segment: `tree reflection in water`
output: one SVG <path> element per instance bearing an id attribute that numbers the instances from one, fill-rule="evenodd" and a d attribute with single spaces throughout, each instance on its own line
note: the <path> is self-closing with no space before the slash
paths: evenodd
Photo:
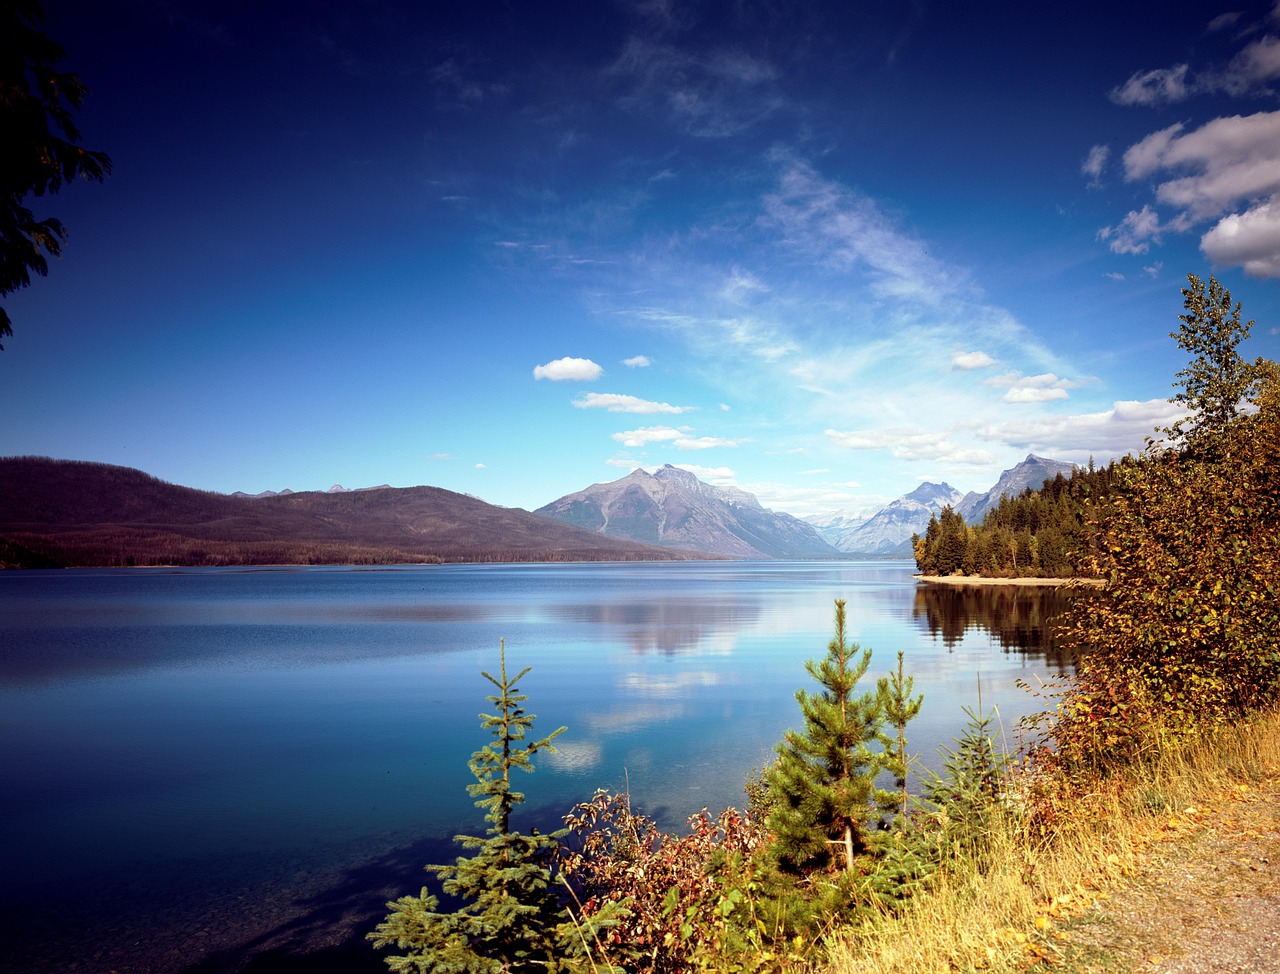
<path id="1" fill-rule="evenodd" d="M 921 621 L 935 639 L 940 638 L 949 651 L 953 651 L 969 629 L 983 630 L 992 635 L 1005 653 L 1019 653 L 1031 658 L 1042 660 L 1049 667 L 1068 672 L 1074 667 L 1073 654 L 1054 637 L 1053 623 L 1077 594 L 1072 590 L 1063 588 L 992 585 L 958 585 L 921 583 L 917 585 L 912 613 L 914 619 Z"/>

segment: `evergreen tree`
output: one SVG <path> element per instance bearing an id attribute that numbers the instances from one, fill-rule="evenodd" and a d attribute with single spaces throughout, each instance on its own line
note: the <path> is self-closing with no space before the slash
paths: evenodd
<path id="1" fill-rule="evenodd" d="M 871 691 L 855 698 L 853 691 L 868 668 L 872 652 L 846 642 L 844 600 L 835 601 L 835 634 L 822 661 L 806 660 L 806 669 L 823 689 L 815 695 L 801 689 L 795 694 L 804 718 L 804 732 L 789 730 L 778 748 L 778 757 L 765 773 L 772 801 L 768 824 L 774 836 L 773 850 L 780 867 L 789 872 L 806 872 L 827 866 L 833 860 L 832 845 L 842 845 L 846 869 L 855 869 L 855 858 L 870 851 L 872 834 L 885 811 L 894 807 L 896 796 L 875 786 L 876 778 L 886 766 L 885 752 L 893 746 L 884 732 L 884 692 Z"/>
<path id="2" fill-rule="evenodd" d="M 897 657 L 897 668 L 889 677 L 881 680 L 876 688 L 886 724 L 896 730 L 896 738 L 884 758 L 884 768 L 894 776 L 896 787 L 899 791 L 897 813 L 903 816 L 907 813 L 909 799 L 907 781 L 910 768 L 915 760 L 907 751 L 906 725 L 919 714 L 923 700 L 923 695 L 912 696 L 914 678 L 905 674 L 904 653 L 899 651 Z"/>
<path id="3" fill-rule="evenodd" d="M 485 972 L 564 969 L 579 952 L 580 940 L 551 887 L 555 854 L 564 832 L 526 835 L 509 830 L 512 809 L 525 800 L 523 794 L 511 788 L 511 770 L 534 771 L 532 758 L 538 751 L 555 751 L 552 742 L 566 727 L 538 740 L 527 740 L 535 716 L 524 711 L 525 696 L 519 693 L 515 684 L 529 672 L 529 666 L 509 679 L 501 643 L 499 677 L 482 673 L 499 691 L 487 697 L 498 712 L 481 715 L 481 726 L 491 732 L 494 740 L 473 754 L 469 766 L 477 782 L 467 787 L 490 824 L 485 837 L 459 836 L 455 840 L 476 852 L 471 857 L 459 857 L 453 866 L 428 866 L 441 877 L 444 893 L 464 902 L 454 913 L 438 912 L 439 900 L 424 887 L 418 896 L 406 896 L 387 904 L 391 912 L 369 937 L 377 948 L 395 946 L 406 953 L 385 958 L 389 967 L 398 974 L 477 974 Z"/>

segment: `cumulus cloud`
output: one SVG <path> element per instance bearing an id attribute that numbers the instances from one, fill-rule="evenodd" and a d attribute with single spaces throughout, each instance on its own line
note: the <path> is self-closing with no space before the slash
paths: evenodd
<path id="1" fill-rule="evenodd" d="M 825 434 L 834 445 L 855 450 L 886 450 L 896 459 L 908 461 L 929 460 L 944 460 L 951 463 L 980 465 L 994 462 L 994 455 L 984 450 L 962 448 L 950 442 L 945 432 L 898 428 L 892 429 L 845 431 L 826 429 Z"/>
<path id="2" fill-rule="evenodd" d="M 991 425 L 977 431 L 979 438 L 1000 443 L 1017 450 L 1064 458 L 1113 457 L 1140 451 L 1155 429 L 1169 426 L 1186 415 L 1185 410 L 1165 399 L 1142 401 L 1116 401 L 1111 409 L 1099 412 L 1010 421 Z"/>
<path id="3" fill-rule="evenodd" d="M 996 360 L 986 353 L 981 351 L 959 352 L 952 357 L 951 365 L 953 369 L 962 370 L 972 370 L 989 367 L 996 364 Z"/>
<path id="4" fill-rule="evenodd" d="M 1184 233 L 1208 222 L 1214 224 L 1200 236 L 1201 251 L 1214 263 L 1241 267 L 1251 276 L 1270 278 L 1280 276 L 1280 111 L 1216 117 L 1194 129 L 1182 121 L 1149 134 L 1124 151 L 1123 163 L 1126 182 L 1157 178 L 1155 201 L 1173 212 L 1166 220 L 1149 205 L 1129 213 L 1122 222 L 1098 232 L 1114 253 L 1140 255 L 1161 243 L 1163 233 Z M 1193 72 L 1187 64 L 1136 73 L 1110 93 L 1113 101 L 1126 105 L 1155 106 L 1180 102 L 1200 93 L 1236 96 L 1272 93 L 1270 85 L 1280 78 L 1280 6 L 1276 4 L 1267 23 L 1237 25 L 1238 15 L 1218 17 L 1210 25 L 1210 30 L 1236 29 L 1240 37 L 1252 37 L 1226 64 Z M 1083 167 L 1086 175 L 1100 174 L 1107 157 L 1094 155 L 1101 147 L 1095 146 Z"/>
<path id="5" fill-rule="evenodd" d="M 1277 234 L 1278 210 L 1275 194 L 1280 193 L 1280 111 L 1217 118 L 1190 132 L 1180 123 L 1147 136 L 1124 153 L 1126 177 L 1131 182 L 1165 170 L 1183 174 L 1157 185 L 1157 200 L 1178 210 L 1174 217 L 1163 225 L 1150 205 L 1138 213 L 1131 212 L 1121 224 L 1099 233 L 1117 253 L 1145 254 L 1152 242 L 1159 243 L 1163 230 L 1184 231 L 1211 218 L 1217 223 L 1201 237 L 1201 248 L 1208 258 L 1218 263 L 1242 266 L 1249 274 L 1260 277 L 1280 276 L 1280 238 Z"/>
<path id="6" fill-rule="evenodd" d="M 1201 249 L 1213 263 L 1242 266 L 1247 275 L 1263 278 L 1280 277 L 1280 203 L 1273 197 L 1266 202 L 1253 207 L 1242 213 L 1228 215 L 1201 237 Z"/>
<path id="7" fill-rule="evenodd" d="M 604 409 L 610 412 L 616 412 L 640 414 L 680 414 L 691 411 L 693 407 L 673 405 L 667 403 L 644 400 L 631 395 L 607 393 L 588 393 L 573 401 L 573 405 L 578 408 L 589 409 Z"/>
<path id="8" fill-rule="evenodd" d="M 1069 397 L 1068 389 L 1079 387 L 1079 382 L 1062 378 L 1053 373 L 1047 373 L 1031 376 L 1024 376 L 1018 373 L 1010 373 L 987 380 L 987 384 L 997 388 L 1006 388 L 1003 400 L 1008 403 L 1035 403 L 1062 400 Z"/>
<path id="9" fill-rule="evenodd" d="M 648 367 L 652 364 L 650 359 L 646 356 L 642 355 L 637 355 L 626 359 L 621 363 L 630 368 L 641 368 Z"/>
<path id="10" fill-rule="evenodd" d="M 594 381 L 600 378 L 604 371 L 602 367 L 589 359 L 569 357 L 564 357 L 545 364 L 535 366 L 533 373 L 535 380 L 547 379 L 553 381 Z"/>

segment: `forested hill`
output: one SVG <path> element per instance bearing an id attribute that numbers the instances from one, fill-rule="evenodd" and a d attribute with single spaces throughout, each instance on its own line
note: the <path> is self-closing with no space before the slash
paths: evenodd
<path id="1" fill-rule="evenodd" d="M 928 576 L 975 575 L 994 577 L 1072 577 L 1085 573 L 1088 557 L 1098 538 L 1091 510 L 1106 499 L 1114 487 L 1116 464 L 1095 468 L 1091 462 L 1087 470 L 1077 468 L 1069 478 L 1059 473 L 1037 489 L 1028 487 L 1015 497 L 1003 496 L 995 506 L 987 510 L 981 524 L 967 525 L 962 515 L 948 506 L 931 518 L 924 536 L 913 536 L 913 549 L 919 571 Z"/>
<path id="2" fill-rule="evenodd" d="M 605 537 L 520 510 L 498 507 L 469 496 L 427 486 L 332 493 L 302 492 L 258 499 L 225 495 L 169 484 L 135 469 L 88 462 L 22 457 L 0 460 L 0 566 L 25 567 L 158 565 L 371 564 L 442 562 L 668 560 L 691 556 L 666 549 Z"/>

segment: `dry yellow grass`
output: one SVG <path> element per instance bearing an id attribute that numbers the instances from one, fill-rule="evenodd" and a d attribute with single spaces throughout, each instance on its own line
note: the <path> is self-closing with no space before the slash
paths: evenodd
<path id="1" fill-rule="evenodd" d="M 1163 915 L 1168 903 L 1180 902 L 1171 894 L 1162 901 L 1159 892 L 1143 900 L 1157 921 L 1146 926 L 1126 920 L 1126 936 L 1096 937 L 1099 918 L 1106 916 L 1112 899 L 1139 885 L 1150 886 L 1161 865 L 1178 857 L 1218 857 L 1213 844 L 1202 841 L 1208 831 L 1229 828 L 1231 806 L 1269 796 L 1261 815 L 1275 827 L 1280 816 L 1280 715 L 1278 711 L 1162 756 L 1150 765 L 1107 780 L 1059 807 L 1052 837 L 1035 842 L 1015 816 L 1000 825 L 992 836 L 991 867 L 984 872 L 965 862 L 951 866 L 932 890 L 914 899 L 900 915 L 842 931 L 831 939 L 827 974 L 914 974 L 922 972 L 1058 970 L 1089 971 L 1151 970 L 1154 950 L 1170 953 L 1169 943 L 1148 943 L 1159 933 L 1183 929 Z"/>

